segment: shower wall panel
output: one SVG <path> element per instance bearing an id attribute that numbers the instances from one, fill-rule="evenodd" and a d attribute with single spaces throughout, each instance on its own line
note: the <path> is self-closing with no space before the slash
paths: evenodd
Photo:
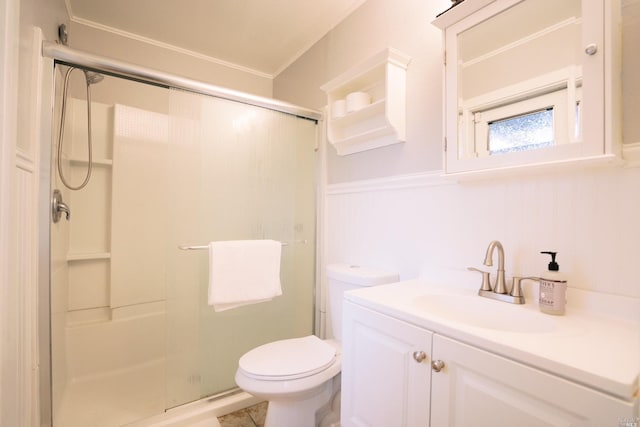
<path id="1" fill-rule="evenodd" d="M 71 326 L 105 318 L 105 310 L 108 306 L 109 274 L 111 191 L 111 156 L 113 117 L 113 106 L 97 103 L 92 103 L 93 168 L 91 179 L 85 191 L 68 191 L 60 181 L 57 185 L 72 208 L 72 219 L 69 223 L 69 244 L 67 256 L 68 276 L 67 324 Z M 72 98 L 69 102 L 67 114 L 71 116 L 65 132 L 65 146 L 70 148 L 69 153 L 63 156 L 66 169 L 65 174 L 74 186 L 83 181 L 88 169 L 87 135 L 87 114 L 86 101 Z"/>
<path id="2" fill-rule="evenodd" d="M 136 200 L 134 181 L 148 183 L 151 155 L 137 156 L 134 148 L 150 143 L 139 134 L 141 129 L 161 129 L 139 110 L 131 109 L 122 114 L 123 106 L 92 102 L 93 169 L 90 182 L 84 190 L 71 192 L 57 182 L 72 210 L 72 221 L 54 224 L 52 240 L 54 259 L 53 280 L 53 363 L 54 425 L 69 427 L 92 425 L 99 426 L 117 426 L 160 413 L 166 408 L 165 385 L 166 324 L 164 296 L 165 273 L 157 275 L 151 293 L 143 285 L 150 282 L 139 267 L 145 263 L 156 263 L 160 271 L 166 260 L 146 257 L 155 250 L 155 240 L 147 247 L 136 246 L 138 229 L 144 229 L 153 222 L 144 217 L 144 208 L 157 201 L 148 197 L 147 186 Z M 81 99 L 69 99 L 65 136 L 64 171 L 73 183 L 82 182 L 88 167 L 86 102 Z M 134 150 L 119 152 L 120 142 Z M 165 131 L 162 143 L 166 152 L 166 114 L 164 118 Z M 129 133 L 121 130 L 129 122 Z M 115 117 L 120 117 L 120 129 Z M 149 113 L 154 120 L 158 114 Z M 135 280 L 143 276 L 144 282 Z M 159 168 L 164 164 L 156 161 Z"/>
<path id="3" fill-rule="evenodd" d="M 164 300 L 167 257 L 168 204 L 173 203 L 167 196 L 169 161 L 167 126 L 167 116 L 117 104 L 114 141 L 113 200 L 111 239 L 112 252 L 111 261 L 111 308 Z"/>

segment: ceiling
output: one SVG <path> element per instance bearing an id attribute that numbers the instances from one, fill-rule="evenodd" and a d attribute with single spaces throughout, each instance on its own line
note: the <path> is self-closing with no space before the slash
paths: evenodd
<path id="1" fill-rule="evenodd" d="M 171 47 L 203 55 L 273 77 L 278 74 L 366 0 L 134 0 L 66 0 L 69 15 L 73 21 L 94 26 L 142 40 L 152 40 Z"/>

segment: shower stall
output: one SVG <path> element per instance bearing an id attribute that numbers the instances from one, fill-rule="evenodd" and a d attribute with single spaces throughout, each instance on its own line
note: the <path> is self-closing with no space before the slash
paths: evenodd
<path id="1" fill-rule="evenodd" d="M 55 59 L 54 141 L 50 145 L 50 194 L 58 189 L 57 222 L 49 221 L 50 274 L 47 279 L 49 346 L 41 345 L 45 365 L 50 363 L 48 394 L 43 405 L 55 427 L 139 425 L 181 405 L 237 392 L 234 375 L 240 355 L 264 342 L 313 334 L 315 318 L 316 153 L 319 113 L 76 52 L 57 45 L 47 54 Z M 272 301 L 216 313 L 207 303 L 208 251 L 183 250 L 180 246 L 205 245 L 212 240 L 271 239 L 283 242 L 281 272 L 283 294 Z M 102 74 L 69 73 L 70 66 Z M 65 95 L 65 75 L 69 80 Z"/>

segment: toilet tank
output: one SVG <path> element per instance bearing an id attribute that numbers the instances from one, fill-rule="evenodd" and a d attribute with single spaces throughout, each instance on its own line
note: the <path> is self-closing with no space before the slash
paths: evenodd
<path id="1" fill-rule="evenodd" d="M 327 334 L 327 338 L 333 338 L 342 342 L 342 304 L 344 292 L 354 289 L 391 283 L 395 282 L 399 280 L 399 275 L 395 273 L 384 272 L 370 268 L 346 264 L 331 264 L 327 266 L 328 298 L 328 305 L 327 307 L 330 329 Z"/>

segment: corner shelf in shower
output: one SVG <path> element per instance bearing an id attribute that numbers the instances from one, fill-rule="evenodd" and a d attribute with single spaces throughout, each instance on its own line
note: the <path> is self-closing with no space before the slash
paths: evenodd
<path id="1" fill-rule="evenodd" d="M 96 253 L 76 253 L 67 255 L 67 262 L 87 261 L 98 260 L 107 260 L 111 258 L 110 252 L 98 252 Z"/>
<path id="2" fill-rule="evenodd" d="M 99 158 L 94 158 L 92 161 L 93 165 L 98 166 L 104 166 L 109 167 L 113 165 L 113 161 L 111 159 Z M 71 158 L 69 162 L 73 165 L 83 165 L 83 166 L 88 164 L 88 160 L 87 159 L 83 159 Z"/>

